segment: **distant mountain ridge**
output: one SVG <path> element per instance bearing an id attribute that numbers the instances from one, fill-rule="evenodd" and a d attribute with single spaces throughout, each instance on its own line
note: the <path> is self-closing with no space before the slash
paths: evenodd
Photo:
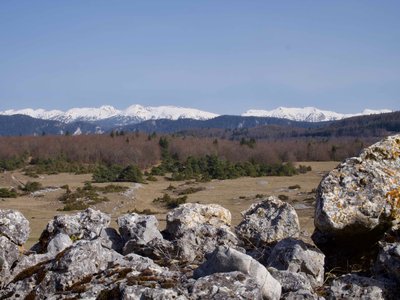
<path id="1" fill-rule="evenodd" d="M 330 121 L 334 121 L 356 116 L 386 113 L 392 112 L 391 110 L 385 109 L 377 110 L 365 109 L 363 112 L 354 114 L 343 114 L 330 111 L 322 110 L 318 109 L 314 107 L 294 108 L 283 107 L 279 107 L 271 111 L 263 110 L 249 110 L 241 115 L 244 116 L 267 117 L 282 118 L 296 121 L 317 122 Z"/>
<path id="2" fill-rule="evenodd" d="M 215 118 L 219 116 L 218 114 L 191 108 L 178 107 L 172 106 L 162 106 L 156 107 L 137 105 L 132 105 L 123 110 L 119 110 L 109 105 L 105 105 L 98 108 L 73 108 L 66 111 L 56 110 L 33 109 L 29 108 L 17 110 L 12 109 L 3 111 L 0 111 L 0 115 L 24 115 L 39 119 L 58 121 L 65 123 L 70 123 L 79 121 L 84 122 L 95 122 L 99 125 L 107 128 L 141 123 L 145 121 L 165 119 L 170 120 L 190 119 L 197 120 L 207 120 Z M 313 107 L 295 108 L 279 107 L 273 110 L 258 110 L 252 109 L 245 112 L 240 116 L 263 117 L 269 117 L 285 119 L 296 121 L 314 122 L 333 121 L 355 116 L 375 114 L 391 112 L 392 111 L 387 109 L 375 110 L 365 109 L 363 112 L 354 114 L 342 114 L 330 111 L 323 110 Z"/>
<path id="3" fill-rule="evenodd" d="M 119 110 L 110 105 L 105 105 L 98 108 L 73 108 L 64 112 L 60 110 L 49 110 L 28 108 L 19 110 L 12 110 L 0 111 L 0 115 L 26 115 L 35 118 L 47 120 L 62 121 L 60 122 L 69 123 L 78 121 L 93 122 L 108 120 L 116 125 L 134 124 L 149 120 L 166 119 L 172 120 L 185 119 L 206 120 L 219 116 L 216 114 L 196 109 L 170 106 L 148 107 L 137 105 L 130 106 L 124 110 Z"/>

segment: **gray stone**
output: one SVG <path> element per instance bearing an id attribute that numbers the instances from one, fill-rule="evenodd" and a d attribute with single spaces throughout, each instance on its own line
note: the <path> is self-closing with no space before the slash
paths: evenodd
<path id="1" fill-rule="evenodd" d="M 317 296 L 316 294 L 309 290 L 298 290 L 296 291 L 292 291 L 282 295 L 281 299 L 284 300 L 322 300 L 325 298 Z"/>
<path id="2" fill-rule="evenodd" d="M 216 204 L 206 205 L 191 203 L 186 203 L 171 211 L 167 215 L 167 222 L 166 231 L 169 239 L 173 242 L 176 247 L 176 251 L 183 260 L 201 262 L 205 254 L 214 251 L 215 247 L 220 246 L 227 246 L 236 248 L 238 241 L 237 236 L 230 230 L 231 216 L 229 211 L 221 206 Z"/>
<path id="3" fill-rule="evenodd" d="M 230 229 L 230 228 L 224 225 L 217 227 L 207 224 L 192 227 L 183 232 L 180 236 L 178 236 L 174 242 L 177 248 L 181 259 L 189 261 L 203 261 L 204 255 L 213 251 L 218 246 L 225 246 L 235 248 L 241 250 L 237 245 L 238 244 L 238 240 L 235 234 Z"/>
<path id="4" fill-rule="evenodd" d="M 72 241 L 69 236 L 63 233 L 58 233 L 52 238 L 48 244 L 47 248 L 47 252 L 55 255 L 56 254 L 62 251 L 66 248 L 72 245 L 73 242 Z"/>
<path id="5" fill-rule="evenodd" d="M 254 279 L 244 273 L 236 271 L 237 272 L 221 273 L 217 273 L 207 276 L 201 278 L 196 281 L 193 287 L 191 295 L 191 299 L 196 300 L 216 299 L 214 300 L 237 299 L 259 300 L 263 299 L 261 289 Z"/>
<path id="6" fill-rule="evenodd" d="M 118 218 L 117 222 L 119 226 L 119 230 L 124 241 L 125 242 L 129 241 L 133 241 L 137 244 L 145 245 L 150 241 L 154 239 L 164 239 L 158 229 L 158 222 L 155 216 L 151 215 L 140 215 L 135 213 L 131 213 L 122 216 Z"/>
<path id="7" fill-rule="evenodd" d="M 54 258 L 55 254 L 47 253 L 43 254 L 33 254 L 21 256 L 13 269 L 10 278 L 10 280 L 14 279 L 15 277 L 25 270 L 38 265 L 42 264 L 46 262 L 49 262 Z"/>
<path id="8" fill-rule="evenodd" d="M 239 271 L 253 278 L 260 287 L 264 298 L 269 299 L 279 299 L 281 294 L 281 286 L 279 282 L 273 278 L 264 266 L 249 256 L 231 248 L 225 247 L 217 247 L 213 253 L 209 255 L 206 262 L 201 265 L 194 273 L 194 278 L 198 278 L 210 275 L 215 273 Z"/>
<path id="9" fill-rule="evenodd" d="M 249 244 L 258 247 L 264 244 L 273 243 L 288 237 L 297 237 L 300 231 L 300 227 L 297 214 L 294 208 L 289 204 L 280 200 L 275 197 L 268 197 L 268 198 L 260 202 L 252 204 L 248 210 L 242 212 L 243 220 L 236 228 L 236 232 L 238 236 L 245 244 Z"/>
<path id="10" fill-rule="evenodd" d="M 328 289 L 328 299 L 360 299 L 367 300 L 392 299 L 396 299 L 396 296 L 391 294 L 386 291 L 386 288 L 384 283 L 371 278 L 363 277 L 353 274 L 348 274 L 333 280 L 333 281 Z"/>
<path id="11" fill-rule="evenodd" d="M 141 299 L 164 300 L 184 300 L 189 299 L 183 295 L 179 295 L 177 291 L 170 289 L 152 288 L 141 286 L 127 286 L 123 289 L 122 294 L 120 299 L 125 300 L 137 300 Z"/>
<path id="12" fill-rule="evenodd" d="M 396 281 L 400 284 L 400 242 L 393 243 L 381 243 L 380 250 L 375 263 L 375 274 L 380 275 Z"/>
<path id="13" fill-rule="evenodd" d="M 100 238 L 96 240 L 90 241 L 83 240 L 76 242 L 61 255 L 58 256 L 51 264 L 49 268 L 48 277 L 50 285 L 55 287 L 56 290 L 64 290 L 86 277 L 107 269 L 110 263 L 112 263 L 117 260 L 121 260 L 122 256 L 116 252 L 102 247 Z"/>
<path id="14" fill-rule="evenodd" d="M 267 269 L 274 278 L 281 284 L 282 288 L 282 294 L 285 294 L 289 292 L 295 292 L 301 290 L 307 290 L 312 291 L 312 287 L 308 278 L 302 273 L 297 273 L 284 270 L 278 270 L 271 267 Z"/>
<path id="15" fill-rule="evenodd" d="M 175 237 L 183 234 L 185 230 L 200 226 L 201 225 L 210 225 L 214 227 L 227 226 L 229 227 L 231 223 L 231 215 L 230 211 L 226 209 L 219 205 L 215 204 L 204 205 L 195 203 L 187 203 L 181 205 L 168 213 L 166 217 L 167 221 L 166 230 L 171 236 Z"/>
<path id="16" fill-rule="evenodd" d="M 400 221 L 400 212 L 398 187 L 400 186 L 400 135 L 395 135 L 387 138 L 363 150 L 359 157 L 350 158 L 346 160 L 328 174 L 321 182 L 317 191 L 317 199 L 315 215 L 315 226 L 322 236 L 345 236 L 349 238 L 365 234 L 369 235 L 374 229 L 383 232 L 395 220 Z M 322 239 L 321 235 L 317 239 Z"/>
<path id="17" fill-rule="evenodd" d="M 113 228 L 107 227 L 108 228 L 103 228 L 100 234 L 100 238 L 103 246 L 109 249 L 112 249 L 120 253 L 122 253 L 122 248 L 123 250 L 124 243 L 121 237 L 117 231 Z"/>
<path id="18" fill-rule="evenodd" d="M 0 236 L 0 288 L 6 283 L 8 282 L 10 275 L 10 270 L 14 262 L 16 262 L 19 257 L 19 250 L 17 245 L 4 236 Z"/>
<path id="19" fill-rule="evenodd" d="M 131 253 L 135 253 L 140 255 L 146 257 L 157 260 L 165 260 L 167 261 L 176 258 L 177 254 L 174 247 L 173 243 L 167 240 L 163 239 L 162 240 L 158 239 L 154 239 L 145 244 L 146 245 L 141 244 L 137 244 L 135 240 L 131 240 L 126 243 L 123 248 L 123 255 L 127 255 Z"/>
<path id="20" fill-rule="evenodd" d="M 14 210 L 8 209 L 0 209 L 0 235 L 6 236 L 9 239 L 14 243 L 18 245 L 23 245 L 27 240 L 29 236 L 30 230 L 29 225 L 29 221 L 19 212 Z"/>
<path id="21" fill-rule="evenodd" d="M 281 241 L 273 248 L 272 252 L 267 261 L 267 266 L 275 268 L 278 270 L 285 270 L 296 273 L 302 273 L 309 279 L 312 286 L 314 287 L 323 285 L 324 279 L 324 254 L 317 248 L 302 241 L 289 238 Z"/>
<path id="22" fill-rule="evenodd" d="M 89 208 L 85 210 L 72 215 L 63 215 L 55 216 L 47 225 L 40 238 L 40 243 L 43 250 L 47 249 L 47 245 L 53 237 L 60 233 L 68 235 L 72 241 L 85 240 L 91 240 L 100 236 L 102 229 L 108 227 L 110 220 L 110 216 L 94 209 Z"/>

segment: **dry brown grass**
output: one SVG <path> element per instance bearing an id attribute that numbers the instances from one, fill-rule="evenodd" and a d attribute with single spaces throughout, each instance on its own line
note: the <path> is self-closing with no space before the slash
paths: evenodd
<path id="1" fill-rule="evenodd" d="M 238 224 L 242 218 L 240 212 L 248 208 L 253 202 L 257 201 L 256 195 L 285 195 L 289 197 L 288 202 L 296 206 L 302 229 L 310 233 L 313 231 L 313 203 L 311 191 L 317 187 L 324 173 L 328 172 L 336 166 L 338 162 L 303 162 L 300 164 L 312 166 L 312 171 L 306 174 L 302 174 L 291 177 L 278 177 L 242 178 L 231 180 L 216 180 L 206 183 L 197 183 L 205 189 L 188 196 L 188 202 L 196 202 L 205 204 L 212 203 L 217 203 L 231 211 L 234 225 Z M 127 195 L 122 195 L 118 193 L 106 194 L 111 201 L 98 204 L 95 208 L 110 214 L 112 218 L 112 226 L 116 226 L 115 220 L 120 215 L 133 210 L 143 211 L 147 209 L 158 212 L 157 217 L 160 222 L 160 229 L 165 228 L 165 215 L 168 210 L 152 202 L 156 198 L 161 196 L 171 183 L 158 176 L 158 181 L 152 182 L 138 186 L 131 183 L 117 183 L 129 187 L 137 186 L 132 193 Z M 48 222 L 56 215 L 66 213 L 57 211 L 64 206 L 57 199 L 65 190 L 60 190 L 47 193 L 40 197 L 33 197 L 29 195 L 12 199 L 0 199 L 0 209 L 15 209 L 20 211 L 26 216 L 30 223 L 31 231 L 30 237 L 25 247 L 29 247 L 35 243 Z M 92 175 L 57 174 L 59 175 L 44 175 L 36 179 L 44 186 L 60 187 L 66 184 L 73 190 L 84 185 L 84 181 L 90 181 Z M 15 171 L 0 174 L 0 187 L 15 187 L 32 179 L 21 174 L 21 172 Z M 300 189 L 288 190 L 288 186 L 300 185 Z M 186 184 L 183 182 L 172 182 L 176 186 Z M 108 183 L 93 185 L 104 186 Z"/>

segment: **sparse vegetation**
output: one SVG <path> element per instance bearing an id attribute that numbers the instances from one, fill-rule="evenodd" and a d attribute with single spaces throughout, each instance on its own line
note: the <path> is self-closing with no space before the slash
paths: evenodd
<path id="1" fill-rule="evenodd" d="M 23 191 L 23 192 L 30 193 L 37 191 L 43 188 L 41 183 L 40 182 L 32 181 L 34 182 L 29 181 L 24 185 L 19 187 L 19 189 Z"/>
<path id="2" fill-rule="evenodd" d="M 113 165 L 109 167 L 103 165 L 99 165 L 95 170 L 92 177 L 94 182 L 102 183 L 103 182 L 118 182 L 116 181 L 125 182 L 133 182 L 142 183 L 144 182 L 142 173 L 138 166 L 134 165 L 129 165 L 124 168 L 118 165 Z"/>
<path id="3" fill-rule="evenodd" d="M 4 188 L 0 188 L 0 197 L 3 198 L 15 198 L 19 195 L 18 194 L 15 190 L 11 188 L 12 189 Z"/>
<path id="4" fill-rule="evenodd" d="M 279 197 L 278 198 L 283 201 L 285 201 L 289 200 L 289 197 L 287 195 L 281 194 L 277 196 Z"/>
<path id="5" fill-rule="evenodd" d="M 290 190 L 299 189 L 302 187 L 300 185 L 296 184 L 297 185 L 292 185 L 287 188 Z"/>
<path id="6" fill-rule="evenodd" d="M 86 209 L 91 205 L 110 200 L 107 197 L 101 196 L 99 194 L 96 187 L 93 186 L 89 183 L 85 183 L 84 188 L 77 188 L 76 192 L 71 192 L 68 188 L 63 195 L 59 197 L 59 201 L 65 204 L 64 205 L 63 211 L 78 210 Z"/>
<path id="7" fill-rule="evenodd" d="M 164 195 L 153 200 L 154 203 L 159 203 L 165 206 L 170 209 L 172 209 L 179 206 L 181 204 L 182 204 L 186 203 L 187 199 L 187 195 L 180 197 L 172 197 L 168 194 L 164 193 Z"/>
<path id="8" fill-rule="evenodd" d="M 178 196 L 179 195 L 186 195 L 196 193 L 200 191 L 205 190 L 205 188 L 203 187 L 190 187 L 177 191 Z"/>

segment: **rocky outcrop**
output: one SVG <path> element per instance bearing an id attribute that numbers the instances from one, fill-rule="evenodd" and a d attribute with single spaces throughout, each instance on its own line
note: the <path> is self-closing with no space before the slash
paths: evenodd
<path id="1" fill-rule="evenodd" d="M 216 227 L 227 226 L 231 226 L 231 215 L 230 211 L 217 204 L 204 205 L 193 203 L 186 203 L 171 211 L 167 215 L 167 222 L 166 231 L 170 234 L 174 236 L 180 235 L 184 233 L 184 231 L 192 228 L 196 228 L 200 225 L 205 224 L 210 225 Z"/>
<path id="2" fill-rule="evenodd" d="M 111 219 L 109 215 L 93 209 L 89 208 L 81 212 L 71 215 L 62 215 L 56 216 L 48 223 L 46 228 L 42 233 L 39 242 L 41 252 L 45 252 L 51 240 L 60 233 L 69 236 L 72 241 L 85 240 L 92 240 L 99 237 L 103 229 L 108 227 Z"/>
<path id="3" fill-rule="evenodd" d="M 0 235 L 7 237 L 10 241 L 17 245 L 22 245 L 25 243 L 29 236 L 30 231 L 29 222 L 20 212 L 13 210 L 0 210 Z"/>
<path id="4" fill-rule="evenodd" d="M 117 222 L 119 227 L 119 230 L 124 241 L 125 242 L 132 240 L 136 243 L 144 245 L 154 239 L 164 239 L 158 229 L 158 222 L 155 216 L 149 215 L 141 215 L 134 213 L 124 215 L 118 218 Z"/>
<path id="5" fill-rule="evenodd" d="M 396 295 L 398 292 L 392 284 L 370 278 L 364 277 L 354 274 L 348 274 L 338 278 L 333 281 L 328 289 L 327 293 L 329 299 L 363 299 L 367 300 L 392 299 L 396 299 Z"/>
<path id="6" fill-rule="evenodd" d="M 288 237 L 297 237 L 300 231 L 300 227 L 297 214 L 294 208 L 289 204 L 280 200 L 275 197 L 268 197 L 268 198 L 260 202 L 252 204 L 248 210 L 242 212 L 243 220 L 236 228 L 236 233 L 240 239 L 250 246 L 259 247 L 263 245 L 277 242 Z"/>
<path id="7" fill-rule="evenodd" d="M 262 300 L 263 298 L 262 292 L 260 287 L 252 277 L 241 272 L 235 271 L 234 272 L 220 273 L 215 273 L 201 278 L 196 281 L 192 289 L 191 298 L 196 300 L 219 299 L 247 299 Z"/>
<path id="8" fill-rule="evenodd" d="M 167 214 L 167 219 L 166 234 L 169 240 L 173 242 L 181 258 L 188 261 L 195 261 L 199 262 L 203 261 L 205 254 L 213 251 L 216 246 L 224 246 L 237 247 L 238 241 L 237 236 L 230 230 L 231 213 L 226 209 L 219 205 L 204 205 L 192 203 L 188 203 L 180 206 Z"/>
<path id="9" fill-rule="evenodd" d="M 272 267 L 278 270 L 286 270 L 292 273 L 301 273 L 307 277 L 313 287 L 317 287 L 322 285 L 324 281 L 324 254 L 318 249 L 300 240 L 288 238 L 281 241 L 274 247 L 271 254 L 268 259 L 267 264 L 268 267 Z"/>
<path id="10" fill-rule="evenodd" d="M 362 235 L 371 236 L 371 232 L 382 233 L 391 226 L 393 221 L 400 221 L 400 199 L 398 191 L 400 184 L 400 135 L 395 135 L 387 138 L 363 150 L 359 157 L 350 158 L 346 160 L 328 174 L 321 182 L 317 191 L 317 199 L 315 215 L 315 226 L 319 233 L 315 239 L 317 243 L 322 242 L 324 238 L 329 239 L 333 237 L 342 237 L 350 239 Z"/>
<path id="11" fill-rule="evenodd" d="M 400 284 L 400 242 L 393 243 L 382 243 L 380 246 L 380 250 L 375 263 L 375 270 L 376 274 L 396 281 Z"/>
<path id="12" fill-rule="evenodd" d="M 322 180 L 318 190 L 314 240 L 323 253 L 315 246 L 300 240 L 297 215 L 291 206 L 275 198 L 268 198 L 251 206 L 243 215 L 243 221 L 232 232 L 230 212 L 218 205 L 184 204 L 168 213 L 166 231 L 159 232 L 156 217 L 133 214 L 122 215 L 118 220 L 119 230 L 110 227 L 110 215 L 91 209 L 66 216 L 57 216 L 49 222 L 38 243 L 30 252 L 22 248 L 29 235 L 29 223 L 18 211 L 0 210 L 0 299 L 12 298 L 29 299 L 264 299 L 388 299 L 397 299 L 399 294 L 400 273 L 399 186 L 399 136 L 395 136 L 367 148 L 359 157 L 347 160 Z M 342 258 L 346 265 L 339 265 L 333 257 Z M 349 250 L 358 260 L 349 260 Z M 348 274 L 343 275 L 335 270 L 347 270 Z"/>
<path id="13" fill-rule="evenodd" d="M 237 271 L 241 272 L 253 278 L 260 287 L 264 298 L 269 299 L 279 299 L 281 294 L 281 286 L 279 282 L 271 276 L 265 267 L 251 257 L 234 249 L 226 247 L 217 247 L 214 251 L 208 258 L 206 262 L 194 271 L 194 278 L 199 278 L 216 273 L 223 273 Z"/>

